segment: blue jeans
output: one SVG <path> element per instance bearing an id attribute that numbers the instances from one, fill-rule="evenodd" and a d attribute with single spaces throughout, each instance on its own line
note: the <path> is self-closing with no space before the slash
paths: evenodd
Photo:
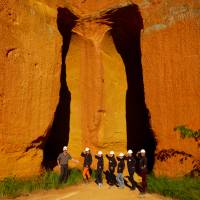
<path id="1" fill-rule="evenodd" d="M 122 173 L 118 173 L 117 177 L 116 178 L 117 182 L 120 187 L 124 187 L 124 177 Z"/>

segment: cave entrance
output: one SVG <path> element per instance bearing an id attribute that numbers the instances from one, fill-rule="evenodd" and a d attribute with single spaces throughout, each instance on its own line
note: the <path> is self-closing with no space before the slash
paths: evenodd
<path id="1" fill-rule="evenodd" d="M 108 22 L 112 29 L 110 31 L 112 37 L 116 48 L 122 59 L 125 67 L 127 80 L 126 107 L 127 146 L 127 149 L 132 149 L 136 152 L 142 148 L 146 149 L 147 153 L 149 170 L 152 170 L 154 162 L 154 154 L 156 147 L 156 142 L 150 123 L 150 114 L 145 103 L 144 89 L 142 68 L 141 55 L 141 45 L 140 43 L 141 29 L 143 29 L 143 21 L 137 5 L 133 4 L 127 6 L 109 11 L 101 18 L 104 24 Z M 43 160 L 42 165 L 47 169 L 52 169 L 56 164 L 57 155 L 62 151 L 62 146 L 68 144 L 69 138 L 70 105 L 71 97 L 66 81 L 66 66 L 65 62 L 70 42 L 73 27 L 75 26 L 77 17 L 65 8 L 59 8 L 57 20 L 58 28 L 63 38 L 61 72 L 60 81 L 61 85 L 59 102 L 56 110 L 52 124 L 47 133 L 43 148 Z"/>
<path id="2" fill-rule="evenodd" d="M 144 87 L 141 56 L 141 31 L 143 28 L 143 20 L 138 7 L 136 4 L 132 4 L 113 11 L 106 12 L 106 17 L 112 24 L 111 34 L 116 48 L 122 59 L 125 67 L 127 79 L 126 107 L 126 114 L 127 136 L 127 149 L 133 149 L 135 152 L 143 148 L 147 150 L 148 163 L 148 167 L 150 171 L 153 169 L 154 161 L 154 154 L 156 147 L 156 141 L 153 132 L 151 128 L 150 119 L 150 114 L 145 103 Z"/>

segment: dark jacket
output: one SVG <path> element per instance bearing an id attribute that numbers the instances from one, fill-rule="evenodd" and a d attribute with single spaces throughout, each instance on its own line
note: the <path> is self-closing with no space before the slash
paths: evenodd
<path id="1" fill-rule="evenodd" d="M 83 158 L 84 156 L 84 162 L 83 166 L 86 167 L 90 168 L 90 167 L 92 163 L 92 157 L 90 153 L 88 154 L 82 152 L 81 155 Z"/>
<path id="2" fill-rule="evenodd" d="M 136 166 L 136 160 L 134 156 L 128 157 L 130 156 L 126 156 L 125 159 L 127 162 L 128 171 L 134 171 Z"/>
<path id="3" fill-rule="evenodd" d="M 147 169 L 147 160 L 146 156 L 142 157 L 142 155 L 139 160 L 139 168 L 140 172 L 144 172 L 145 171 L 146 173 Z"/>
<path id="4" fill-rule="evenodd" d="M 100 157 L 96 155 L 95 154 L 95 158 L 98 160 L 97 165 L 97 170 L 99 171 L 103 171 L 104 165 L 104 161 L 103 157 L 104 156 Z"/>
<path id="5" fill-rule="evenodd" d="M 117 165 L 117 162 L 115 158 L 115 156 L 110 157 L 107 155 L 105 156 L 108 158 L 109 162 L 109 169 L 113 170 L 113 168 L 114 170 Z"/>
<path id="6" fill-rule="evenodd" d="M 123 173 L 125 166 L 124 158 L 120 159 L 122 158 L 117 157 L 118 163 L 117 169 L 117 173 Z"/>

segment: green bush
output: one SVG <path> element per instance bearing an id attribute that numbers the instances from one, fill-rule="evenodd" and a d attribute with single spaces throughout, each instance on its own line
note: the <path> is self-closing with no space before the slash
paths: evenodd
<path id="1" fill-rule="evenodd" d="M 67 185 L 72 185 L 77 184 L 81 182 L 82 182 L 83 178 L 82 177 L 82 172 L 78 169 L 71 169 L 69 172 L 70 174 L 67 181 Z"/>
<path id="2" fill-rule="evenodd" d="M 58 174 L 54 172 L 45 172 L 43 175 L 30 178 L 31 179 L 20 179 L 13 177 L 9 177 L 0 182 L 0 197 L 14 197 L 37 190 L 44 189 L 46 190 L 54 188 L 61 188 L 66 186 L 71 185 L 77 184 L 82 182 L 82 174 L 80 170 L 76 169 L 71 169 L 69 172 L 69 176 L 66 184 L 58 184 Z M 166 177 L 156 177 L 153 175 L 148 175 L 148 191 L 151 193 L 158 193 L 162 195 L 182 200 L 199 200 L 200 194 L 200 179 L 198 176 L 197 178 L 185 177 L 171 179 Z M 95 171 L 93 171 L 92 176 L 94 179 L 95 175 Z"/>
<path id="3" fill-rule="evenodd" d="M 66 184 L 60 184 L 58 183 L 58 179 L 59 175 L 55 172 L 49 171 L 50 172 L 45 172 L 43 175 L 30 178 L 31 179 L 20 179 L 13 177 L 8 177 L 1 181 L 0 184 L 0 197 L 16 197 L 20 195 L 25 193 L 29 193 L 36 190 L 42 189 L 46 190 L 54 188 L 61 188 L 65 186 L 66 185 L 71 185 L 79 183 L 82 181 L 82 175 L 80 170 L 76 169 L 71 169 L 69 172 L 69 176 Z"/>
<path id="4" fill-rule="evenodd" d="M 181 135 L 182 138 L 196 138 L 196 139 L 200 138 L 200 130 L 194 131 L 191 129 L 190 129 L 183 125 L 181 125 L 176 127 L 175 126 L 174 131 L 179 131 Z"/>
<path id="5" fill-rule="evenodd" d="M 151 193 L 158 193 L 162 195 L 178 199 L 183 200 L 199 200 L 200 194 L 200 178 L 198 178 L 184 177 L 171 179 L 166 177 L 156 177 L 152 175 L 149 175 L 148 178 L 148 191 Z"/>

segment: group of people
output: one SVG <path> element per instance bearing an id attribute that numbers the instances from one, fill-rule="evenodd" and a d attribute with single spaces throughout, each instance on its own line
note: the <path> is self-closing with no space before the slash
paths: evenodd
<path id="1" fill-rule="evenodd" d="M 133 190 L 136 188 L 137 184 L 133 177 L 137 167 L 137 171 L 142 179 L 142 183 L 139 189 L 141 193 L 145 193 L 147 189 L 147 162 L 146 153 L 144 149 L 141 150 L 134 155 L 133 151 L 130 149 L 127 154 L 121 153 L 116 157 L 114 151 L 110 151 L 109 154 L 106 154 L 106 158 L 108 159 L 108 169 L 106 172 L 107 181 L 110 186 L 116 185 L 121 188 L 125 187 L 124 177 L 123 173 L 125 168 L 125 162 L 126 160 L 129 175 L 129 179 L 131 183 L 131 189 Z M 68 161 L 71 160 L 77 163 L 80 161 L 73 159 L 70 155 L 67 150 L 68 150 L 66 146 L 63 146 L 63 152 L 57 157 L 57 162 L 61 170 L 59 181 L 62 182 L 67 180 Z M 83 171 L 82 173 L 84 182 L 90 181 L 91 177 L 91 166 L 93 161 L 92 156 L 90 150 L 87 146 L 81 154 L 84 159 L 83 167 Z M 102 151 L 97 151 L 99 152 L 95 155 L 95 159 L 97 159 L 96 174 L 96 182 L 100 188 L 103 184 L 104 161 L 104 157 Z M 117 176 L 115 176 L 115 171 L 117 167 Z"/>

